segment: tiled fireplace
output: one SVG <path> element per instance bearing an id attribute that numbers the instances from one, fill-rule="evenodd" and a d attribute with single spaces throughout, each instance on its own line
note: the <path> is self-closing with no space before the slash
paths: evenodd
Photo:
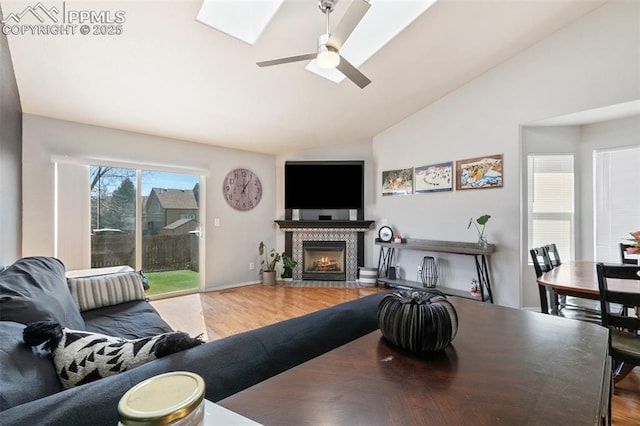
<path id="1" fill-rule="evenodd" d="M 343 221 L 277 220 L 278 225 L 285 230 L 285 250 L 298 264 L 293 270 L 292 276 L 294 280 L 317 280 L 356 281 L 359 266 L 364 266 L 364 234 L 374 221 Z"/>

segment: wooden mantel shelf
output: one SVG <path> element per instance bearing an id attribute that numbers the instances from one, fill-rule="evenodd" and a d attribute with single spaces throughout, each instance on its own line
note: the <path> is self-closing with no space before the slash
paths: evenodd
<path id="1" fill-rule="evenodd" d="M 368 230 L 375 221 L 371 220 L 357 220 L 353 221 L 349 220 L 275 220 L 274 222 L 282 229 L 305 228 L 343 228 Z"/>

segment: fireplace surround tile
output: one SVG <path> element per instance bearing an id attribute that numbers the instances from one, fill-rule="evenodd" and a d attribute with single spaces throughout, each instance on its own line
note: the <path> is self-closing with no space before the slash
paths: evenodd
<path id="1" fill-rule="evenodd" d="M 346 244 L 346 262 L 345 269 L 347 281 L 355 281 L 357 278 L 357 272 L 358 268 L 357 261 L 357 233 L 362 231 L 362 229 L 334 228 L 291 228 L 286 230 L 292 233 L 292 258 L 299 263 L 292 271 L 294 280 L 302 280 L 302 271 L 303 241 L 344 241 Z"/>

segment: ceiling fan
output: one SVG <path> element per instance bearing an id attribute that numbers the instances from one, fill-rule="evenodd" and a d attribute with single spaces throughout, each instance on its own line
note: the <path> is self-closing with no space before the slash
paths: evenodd
<path id="1" fill-rule="evenodd" d="M 316 59 L 317 65 L 322 68 L 327 69 L 337 68 L 343 74 L 361 88 L 363 88 L 371 82 L 366 76 L 339 54 L 340 49 L 350 35 L 368 10 L 371 4 L 366 0 L 354 0 L 351 4 L 340 22 L 339 22 L 332 33 L 330 30 L 330 15 L 334 8 L 338 0 L 319 0 L 318 5 L 319 9 L 326 15 L 326 33 L 319 36 L 317 46 L 317 52 L 256 63 L 259 67 L 264 67 L 300 61 Z"/>

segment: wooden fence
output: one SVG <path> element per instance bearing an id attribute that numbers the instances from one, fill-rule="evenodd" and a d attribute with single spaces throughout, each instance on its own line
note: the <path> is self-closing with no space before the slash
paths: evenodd
<path id="1" fill-rule="evenodd" d="M 198 237 L 191 234 L 181 234 L 179 235 L 161 235 L 143 236 L 142 247 L 142 270 L 150 272 L 176 270 L 188 270 L 198 271 Z M 125 265 L 135 266 L 135 237 L 131 235 L 93 235 L 91 240 L 92 268 Z"/>

